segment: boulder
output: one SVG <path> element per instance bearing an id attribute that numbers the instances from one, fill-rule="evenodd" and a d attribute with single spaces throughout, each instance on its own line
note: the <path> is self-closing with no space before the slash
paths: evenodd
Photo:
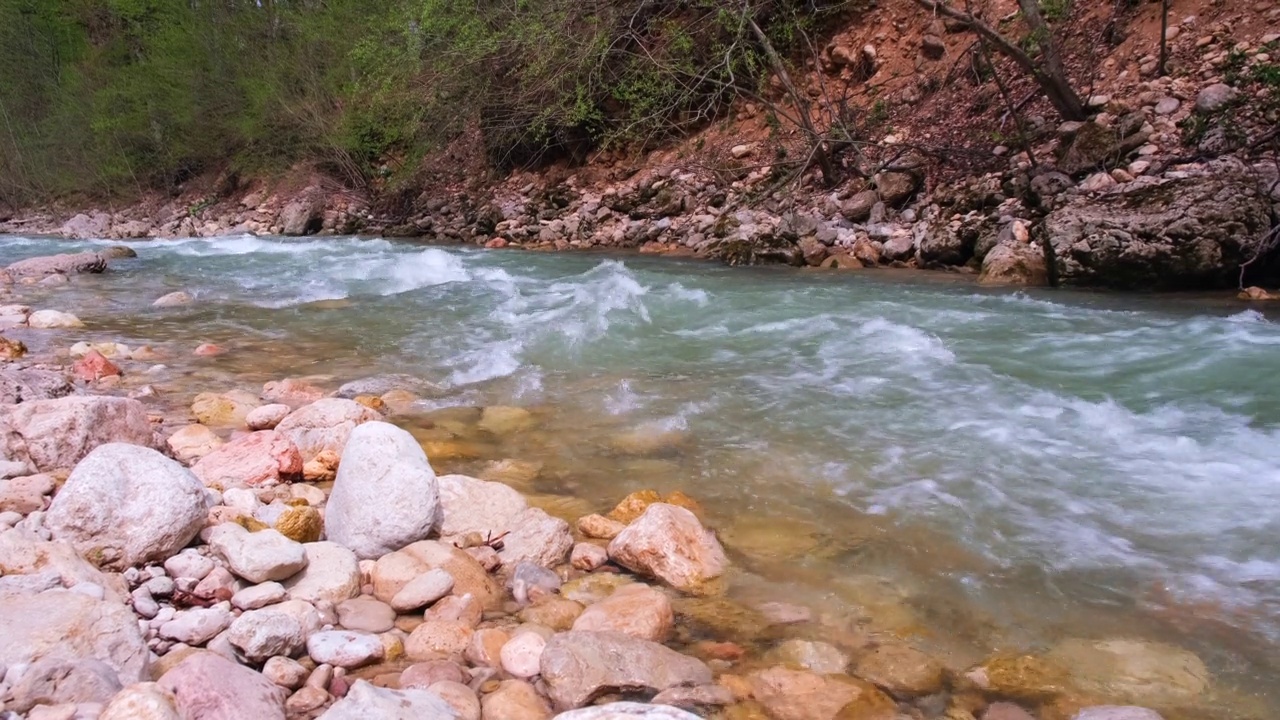
<path id="1" fill-rule="evenodd" d="M 56 588 L 33 594 L 17 593 L 0 593 L 0 666 L 11 668 L 50 659 L 74 662 L 85 659 L 96 660 L 111 668 L 122 684 L 138 682 L 149 676 L 150 652 L 139 630 L 137 619 L 127 606 L 115 600 L 100 600 L 80 592 Z"/>
<path id="2" fill-rule="evenodd" d="M 23 368 L 1 367 L 0 372 L 0 404 L 15 404 L 40 400 L 60 398 L 71 394 L 75 391 L 65 375 L 59 372 L 34 368 Z"/>
<path id="3" fill-rule="evenodd" d="M 1221 110 L 1237 100 L 1239 94 L 1236 89 L 1223 83 L 1215 83 L 1202 88 L 1199 92 L 1196 99 L 1195 108 L 1196 112 L 1203 115 L 1211 115 Z"/>
<path id="4" fill-rule="evenodd" d="M 717 581 L 725 572 L 728 561 L 720 544 L 713 533 L 704 528 L 693 513 L 687 509 L 664 503 L 655 503 L 610 542 L 608 550 L 611 560 L 635 572 L 657 578 L 677 589 L 693 594 L 711 594 L 719 589 Z"/>
<path id="5" fill-rule="evenodd" d="M 375 559 L 427 537 L 435 525 L 440 511 L 436 478 L 420 445 L 408 432 L 384 422 L 367 422 L 352 430 L 326 509 L 325 527 L 328 539 L 351 549 L 361 559 Z"/>
<path id="6" fill-rule="evenodd" d="M 447 571 L 454 581 L 453 593 L 457 595 L 470 594 L 486 609 L 494 609 L 500 606 L 503 596 L 501 588 L 477 561 L 468 553 L 445 543 L 434 541 L 421 541 L 378 559 L 372 573 L 374 595 L 381 601 L 390 603 L 415 578 L 437 568 Z"/>
<path id="7" fill-rule="evenodd" d="M 26 463 L 33 471 L 42 472 L 73 467 L 96 448 L 106 443 L 128 443 L 146 448 L 156 447 L 156 438 L 144 406 L 138 401 L 124 398 L 100 396 L 70 396 L 53 399 L 32 401 L 0 409 L 0 458 Z"/>
<path id="8" fill-rule="evenodd" d="M 281 420 L 275 429 L 289 437 L 302 453 L 304 462 L 311 460 L 327 449 L 341 456 L 352 432 L 359 424 L 380 420 L 381 414 L 354 401 L 340 398 L 324 398 L 298 409 Z"/>
<path id="9" fill-rule="evenodd" d="M 575 710 L 557 715 L 554 720 L 629 720 L 633 718 L 652 720 L 698 720 L 698 716 L 675 707 L 665 705 L 630 702 L 616 702 Z"/>
<path id="10" fill-rule="evenodd" d="M 289 438 L 282 433 L 272 430 L 265 430 L 242 436 L 208 453 L 192 467 L 192 472 L 207 486 L 220 489 L 269 487 L 298 480 L 302 477 L 303 461 L 299 450 Z"/>
<path id="11" fill-rule="evenodd" d="M 345 696 L 320 716 L 320 720 L 370 720 L 374 718 L 381 720 L 456 720 L 456 715 L 451 706 L 437 695 L 429 691 L 420 689 L 398 690 L 377 687 L 364 680 L 357 680 L 350 688 Z"/>
<path id="12" fill-rule="evenodd" d="M 752 694 L 774 720 L 835 720 L 846 717 L 862 720 L 895 720 L 897 704 L 869 683 L 845 675 L 833 674 L 824 675 L 808 671 L 794 670 L 779 666 L 752 673 L 749 678 Z M 848 709 L 851 704 L 859 711 L 856 715 Z"/>
<path id="13" fill-rule="evenodd" d="M 620 633 L 645 640 L 663 642 L 671 635 L 674 625 L 674 614 L 670 600 L 664 593 L 641 583 L 633 583 L 620 588 L 608 597 L 587 607 L 576 619 L 572 626 L 573 630 Z"/>
<path id="14" fill-rule="evenodd" d="M 911 197 L 920 185 L 921 177 L 916 172 L 898 171 L 886 171 L 875 174 L 873 181 L 880 199 L 888 205 L 893 206 L 900 205 Z"/>
<path id="15" fill-rule="evenodd" d="M 324 197 L 318 193 L 311 193 L 296 198 L 285 205 L 281 211 L 277 221 L 280 227 L 281 234 L 287 236 L 299 236 L 312 235 L 322 230 L 325 205 Z"/>
<path id="16" fill-rule="evenodd" d="M 248 718 L 256 720 L 284 720 L 286 691 L 268 680 L 260 674 L 212 652 L 201 651 L 194 653 L 166 672 L 158 681 L 158 688 L 173 697 L 181 718 L 192 720 L 242 720 Z"/>
<path id="17" fill-rule="evenodd" d="M 275 530 L 263 530 L 252 533 L 236 523 L 223 523 L 210 529 L 206 534 L 208 545 L 226 560 L 232 572 L 252 583 L 284 580 L 296 574 L 307 566 L 307 557 L 303 545 L 285 537 Z"/>
<path id="18" fill-rule="evenodd" d="M 8 692 L 9 700 L 5 707 L 8 711 L 29 712 L 37 705 L 52 705 L 87 703 L 104 704 L 123 688 L 115 670 L 103 662 L 90 658 L 71 660 L 55 658 L 45 658 L 26 667 L 12 682 Z"/>
<path id="19" fill-rule="evenodd" d="M 616 633 L 573 631 L 554 635 L 541 654 L 541 675 L 547 686 L 549 697 L 558 709 L 567 710 L 581 707 L 603 694 L 620 691 L 656 693 L 677 686 L 710 684 L 712 680 L 711 670 L 699 660 L 683 655 L 656 643 Z"/>
<path id="20" fill-rule="evenodd" d="M 82 555 L 99 566 L 120 569 L 151 561 L 163 561 L 189 543 L 204 525 L 208 510 L 204 486 L 185 467 L 153 450 L 135 445 L 108 443 L 95 449 L 78 464 L 52 502 L 45 521 L 54 538 L 70 541 Z"/>
<path id="21" fill-rule="evenodd" d="M 82 252 L 30 258 L 10 264 L 6 269 L 12 277 L 35 276 L 43 276 L 57 274 L 68 275 L 102 273 L 107 268 L 107 259 L 103 254 L 95 252 Z"/>
<path id="22" fill-rule="evenodd" d="M 1049 284 L 1043 249 L 1037 244 L 1030 244 L 1013 241 L 1000 243 L 983 257 L 979 282 L 988 285 L 1007 285 L 1040 286 Z"/>
<path id="23" fill-rule="evenodd" d="M 100 239 L 106 237 L 111 225 L 111 217 L 106 212 L 95 211 L 90 214 L 81 213 L 72 217 L 58 229 L 58 234 L 64 237 L 72 239 Z"/>
<path id="24" fill-rule="evenodd" d="M 353 552 L 342 546 L 332 542 L 312 542 L 303 545 L 306 557 L 306 564 L 303 570 L 285 581 L 284 585 L 291 599 L 315 603 L 324 601 L 336 604 L 359 594 L 361 577 L 358 559 Z"/>
<path id="25" fill-rule="evenodd" d="M 872 210 L 879 200 L 879 195 L 873 190 L 864 190 L 851 197 L 840 204 L 840 214 L 844 215 L 845 219 L 855 223 L 865 222 L 872 214 Z"/>
<path id="26" fill-rule="evenodd" d="M 1240 266 L 1259 252 L 1263 236 L 1270 227 L 1270 202 L 1245 166 L 1227 158 L 1207 164 L 1198 169 L 1160 178 L 1145 176 L 1107 192 L 1074 198 L 1046 216 L 1044 232 L 1051 239 L 1058 265 L 1058 275 L 1063 282 L 1126 289 L 1180 290 L 1236 287 L 1240 279 Z M 1274 263 L 1256 262 L 1254 280 L 1266 281 L 1279 274 Z"/>

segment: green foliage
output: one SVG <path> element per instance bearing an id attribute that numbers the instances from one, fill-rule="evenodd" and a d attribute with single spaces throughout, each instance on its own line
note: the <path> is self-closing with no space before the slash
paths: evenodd
<path id="1" fill-rule="evenodd" d="M 767 0 L 747 6 L 708 0 L 656 3 L 643 0 L 162 0 L 2 0 L 0 15 L 0 202 L 15 204 L 71 194 L 113 195 L 151 188 L 177 189 L 193 175 L 224 167 L 254 173 L 277 171 L 302 161 L 319 163 L 355 183 L 394 183 L 415 173 L 423 156 L 478 128 L 491 162 L 498 167 L 535 163 L 607 145 L 654 142 L 709 121 L 739 95 L 764 94 L 769 64 L 746 20 L 754 17 L 780 52 L 800 55 L 827 11 L 841 8 L 841 0 Z"/>

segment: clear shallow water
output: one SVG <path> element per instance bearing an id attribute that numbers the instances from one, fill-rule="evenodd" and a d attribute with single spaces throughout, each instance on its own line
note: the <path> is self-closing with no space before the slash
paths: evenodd
<path id="1" fill-rule="evenodd" d="M 681 489 L 703 501 L 741 569 L 740 592 L 804 597 L 833 608 L 903 606 L 910 620 L 884 619 L 883 629 L 923 637 L 962 664 L 999 649 L 1039 649 L 1065 637 L 1134 636 L 1179 644 L 1202 655 L 1223 683 L 1274 707 L 1280 658 L 1280 324 L 1254 310 L 1203 299 L 985 290 L 957 281 L 872 273 L 840 274 L 741 269 L 658 259 L 446 249 L 363 239 L 272 240 L 246 237 L 132 243 L 140 257 L 58 289 L 21 288 L 24 303 L 74 311 L 89 325 L 85 331 L 25 335 L 30 342 L 113 339 L 168 348 L 174 357 L 160 386 L 181 406 L 198 390 L 256 389 L 265 380 L 304 375 L 332 376 L 331 384 L 383 372 L 409 372 L 449 388 L 421 409 L 510 403 L 535 409 L 540 425 L 513 439 L 470 438 L 472 449 L 436 468 L 475 470 L 486 460 L 514 457 L 544 463 L 534 491 L 575 495 L 598 511 L 638 488 Z M 94 244 L 0 238 L 0 263 Z M 620 451 L 616 436 L 637 432 L 680 438 L 679 445 L 641 456 Z M 177 288 L 198 296 L 193 306 L 156 311 L 149 302 Z M 202 340 L 231 350 L 213 360 L 186 356 Z M 867 576 L 887 578 L 893 589 L 867 591 Z"/>

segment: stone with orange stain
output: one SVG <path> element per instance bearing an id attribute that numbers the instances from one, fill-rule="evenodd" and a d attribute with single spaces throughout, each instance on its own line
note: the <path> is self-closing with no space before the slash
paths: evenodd
<path id="1" fill-rule="evenodd" d="M 845 675 L 833 674 L 824 675 L 777 666 L 756 672 L 749 676 L 753 697 L 766 708 L 770 716 L 778 720 L 894 720 L 897 710 L 895 702 L 871 684 Z"/>
<path id="2" fill-rule="evenodd" d="M 642 515 L 649 506 L 662 501 L 660 494 L 655 490 L 647 489 L 634 492 L 625 497 L 617 506 L 607 514 L 607 518 L 626 524 L 631 522 Z"/>
<path id="3" fill-rule="evenodd" d="M 728 561 L 723 549 L 713 533 L 706 529 L 690 510 L 663 503 L 653 503 L 611 542 L 608 549 L 610 557 L 614 562 L 635 572 L 657 578 L 677 589 L 695 595 L 717 594 L 722 588 L 719 581 L 727 569 Z"/>
<path id="4" fill-rule="evenodd" d="M 73 367 L 73 372 L 76 377 L 87 382 L 92 382 L 108 376 L 118 376 L 122 373 L 117 366 L 96 350 L 91 350 L 86 355 L 75 363 Z"/>

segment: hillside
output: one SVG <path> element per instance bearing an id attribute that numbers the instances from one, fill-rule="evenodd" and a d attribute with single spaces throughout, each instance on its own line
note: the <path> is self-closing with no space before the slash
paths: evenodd
<path id="1" fill-rule="evenodd" d="M 60 78 L 29 84 L 3 155 L 10 230 L 121 237 L 331 232 L 416 236 L 501 247 L 632 248 L 715 257 L 728 261 L 967 268 L 994 282 L 1073 282 L 1135 288 L 1196 288 L 1275 283 L 1276 133 L 1280 88 L 1274 3 L 1171 2 L 1166 73 L 1160 74 L 1161 4 L 1038 3 L 1039 27 L 1013 1 L 991 2 L 964 23 L 921 0 L 874 3 L 744 3 L 739 6 L 533 3 L 516 9 L 388 0 L 374 4 L 228 5 L 201 15 L 147 2 L 110 5 L 86 16 L 63 11 L 22 16 L 80 51 L 59 50 Z M 1053 64 L 1082 109 L 1070 122 L 1043 77 Z M 30 82 L 34 55 L 17 62 L 9 43 L 3 72 Z M 62 103 L 87 83 L 94 87 L 90 103 Z M 1099 233 L 1096 218 L 1116 221 Z"/>

